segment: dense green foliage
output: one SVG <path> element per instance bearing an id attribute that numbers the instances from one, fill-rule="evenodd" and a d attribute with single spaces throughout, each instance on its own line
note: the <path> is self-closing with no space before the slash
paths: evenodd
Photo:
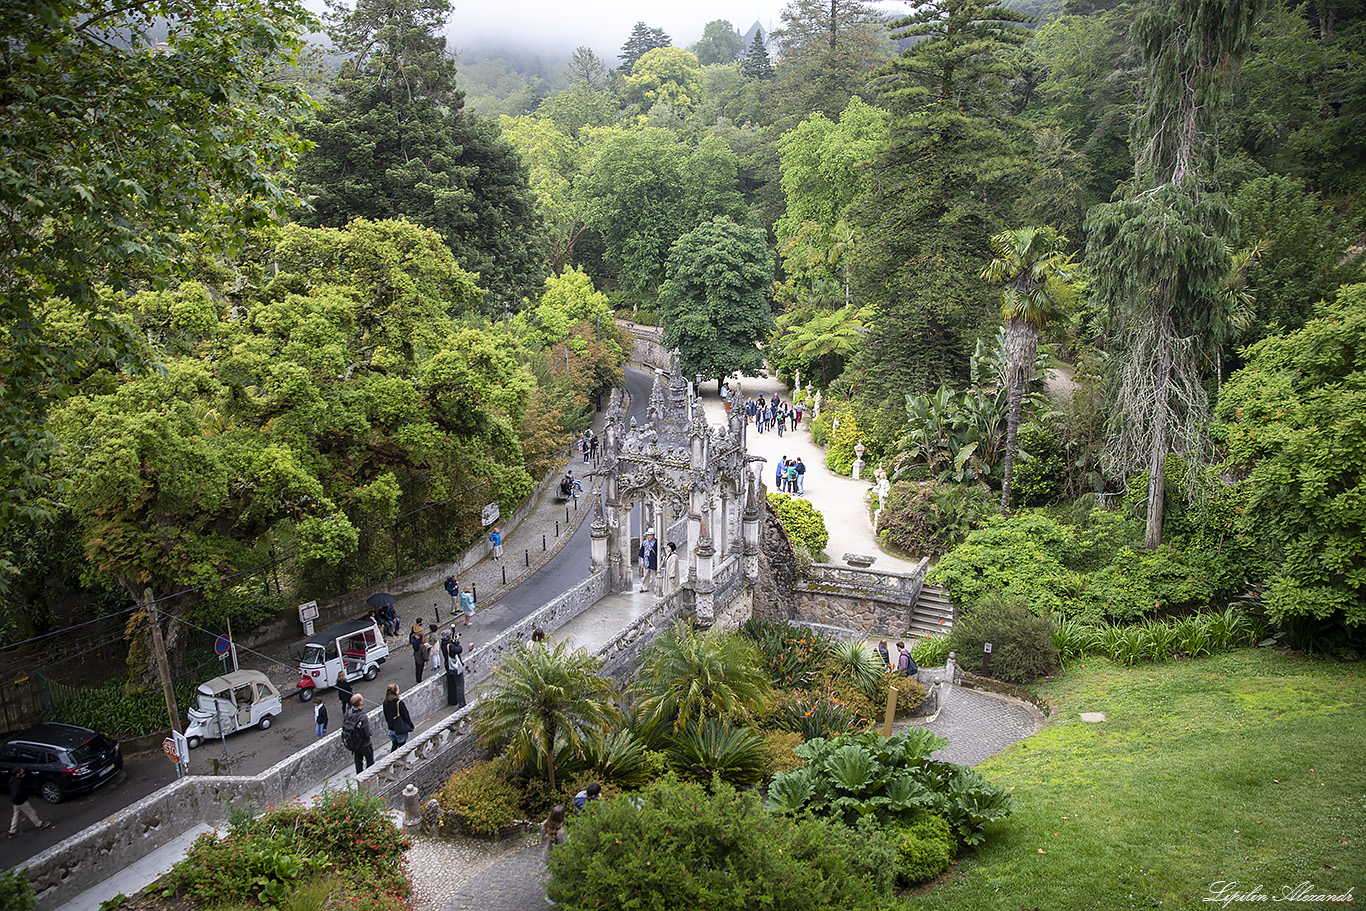
<path id="1" fill-rule="evenodd" d="M 510 769 L 511 763 L 506 754 L 493 760 L 476 761 L 454 773 L 436 794 L 435 798 L 443 811 L 453 811 L 469 831 L 476 835 L 493 836 L 523 817 L 522 805 L 523 795 L 512 780 Z"/>
<path id="2" fill-rule="evenodd" d="M 37 898 L 26 867 L 19 866 L 0 872 L 0 908 L 4 911 L 37 911 Z"/>
<path id="3" fill-rule="evenodd" d="M 256 898 L 262 905 L 276 906 L 320 879 L 334 903 L 395 911 L 408 906 L 413 886 L 401 862 L 410 842 L 384 810 L 381 799 L 354 788 L 325 792 L 311 808 L 295 803 L 268 809 L 258 817 L 250 809 L 232 811 L 227 833 L 208 832 L 200 836 L 156 887 L 163 893 L 200 904 Z"/>
<path id="4" fill-rule="evenodd" d="M 0 207 L 6 214 L 0 222 L 0 378 L 0 526 L 50 520 L 63 495 L 62 476 L 47 464 L 55 445 L 45 425 L 48 408 L 68 396 L 95 365 L 136 369 L 148 359 L 114 317 L 117 306 L 99 288 L 125 290 L 181 271 L 191 236 L 207 221 L 220 220 L 224 228 L 210 237 L 218 249 L 229 251 L 241 244 L 253 226 L 283 214 L 292 201 L 279 175 L 301 148 L 294 125 L 308 105 L 301 87 L 269 76 L 298 59 L 314 17 L 299 3 L 152 2 L 113 7 L 81 0 L 23 0 L 0 10 L 6 52 L 0 80 Z M 6 592 L 14 564 L 0 551 L 0 593 Z M 54 313 L 51 298 L 64 302 Z"/>
<path id="5" fill-rule="evenodd" d="M 819 909 L 875 909 L 890 890 L 895 849 L 885 837 L 815 819 L 797 820 L 764 811 L 758 795 L 718 783 L 710 791 L 702 785 L 663 780 L 630 797 L 604 801 L 573 824 L 571 838 L 552 853 L 549 897 L 559 904 L 576 907 L 632 907 L 654 911 L 688 908 L 739 911 L 760 907 Z"/>
<path id="6" fill-rule="evenodd" d="M 991 643 L 989 675 L 994 678 L 1017 683 L 1029 683 L 1057 669 L 1058 653 L 1051 619 L 1031 612 L 1029 605 L 1014 597 L 996 594 L 987 596 L 957 614 L 952 631 L 948 634 L 948 644 L 971 669 L 976 668 L 977 657 L 984 654 L 986 644 Z"/>
<path id="7" fill-rule="evenodd" d="M 931 571 L 929 579 L 946 587 L 957 605 L 972 606 L 994 591 L 1019 599 L 1040 615 L 1058 614 L 1095 621 L 1136 619 L 1168 609 L 1199 608 L 1240 595 L 1246 578 L 1240 568 L 1225 565 L 1230 555 L 1192 545 L 1179 548 L 1165 545 L 1155 550 L 1141 549 L 1141 522 L 1112 512 L 1094 510 L 1078 525 L 1067 524 L 1037 513 L 1027 513 L 1008 519 L 994 518 L 946 556 Z"/>
<path id="8" fill-rule="evenodd" d="M 657 126 L 610 134 L 587 167 L 575 189 L 582 202 L 585 221 L 601 236 L 605 263 L 614 271 L 622 285 L 637 294 L 655 290 L 664 277 L 665 264 L 676 240 L 715 216 L 742 217 L 741 199 L 735 187 L 738 163 L 730 147 L 715 137 L 708 137 L 696 148 Z"/>
<path id="9" fill-rule="evenodd" d="M 667 280 L 660 289 L 659 308 L 667 323 L 663 343 L 678 352 L 682 373 L 718 380 L 735 372 L 754 374 L 763 364 L 756 344 L 776 328 L 765 295 L 772 280 L 772 255 L 762 230 L 740 226 L 722 215 L 689 231 L 672 244 L 667 261 Z"/>
<path id="10" fill-rule="evenodd" d="M 463 110 L 463 93 L 456 88 L 455 66 L 438 31 L 452 10 L 448 0 L 431 0 L 405 7 L 361 0 L 353 10 L 338 9 L 331 21 L 330 37 L 337 49 L 353 55 L 341 65 L 330 97 L 303 132 L 316 146 L 300 158 L 298 179 L 312 207 L 303 220 L 318 226 L 341 227 L 357 218 L 407 218 L 438 231 L 464 268 L 478 275 L 484 288 L 506 303 L 513 303 L 541 281 L 543 252 L 526 169 L 510 144 L 498 137 L 497 126 Z"/>
<path id="11" fill-rule="evenodd" d="M 927 481 L 923 482 L 899 482 L 892 487 L 892 491 L 878 516 L 878 535 L 887 545 L 902 553 L 917 557 L 938 557 L 950 551 L 964 540 L 970 531 L 994 512 L 996 506 L 992 492 L 983 485 L 954 484 Z"/>
<path id="12" fill-rule="evenodd" d="M 791 543 L 795 546 L 805 548 L 813 558 L 819 558 L 829 540 L 829 535 L 822 515 L 807 499 L 776 492 L 767 494 L 768 500 L 774 507 Z"/>
<path id="13" fill-rule="evenodd" d="M 1310 618 L 1360 630 L 1366 619 L 1366 526 L 1360 505 L 1366 461 L 1366 367 L 1361 340 L 1366 336 L 1366 284 L 1345 287 L 1334 302 L 1323 304 L 1300 331 L 1267 338 L 1245 351 L 1246 365 L 1225 387 L 1218 414 L 1228 423 L 1228 444 L 1233 457 L 1250 472 L 1243 485 L 1249 495 L 1238 528 L 1256 543 L 1260 556 L 1266 563 L 1268 612 L 1277 619 Z"/>
<path id="14" fill-rule="evenodd" d="M 944 818 L 964 845 L 984 842 L 986 824 L 1009 816 L 1011 801 L 1008 789 L 991 784 L 974 770 L 928 759 L 931 753 L 945 746 L 947 741 L 920 727 L 889 737 L 866 733 L 811 740 L 796 748 L 797 755 L 807 759 L 806 767 L 775 776 L 768 793 L 770 804 L 779 811 L 795 814 L 804 810 L 852 825 L 862 818 L 871 818 L 882 824 L 915 820 L 918 810 L 928 810 Z"/>
<path id="15" fill-rule="evenodd" d="M 638 712 L 654 724 L 684 728 L 706 719 L 749 720 L 766 703 L 769 687 L 758 654 L 748 642 L 720 628 L 701 633 L 680 619 L 667 632 L 652 643 L 642 658 L 640 672 L 632 688 Z"/>
<path id="16" fill-rule="evenodd" d="M 235 291 L 233 306 L 223 304 L 224 289 L 242 280 L 230 270 L 211 285 L 196 282 L 131 298 L 125 320 L 163 359 L 161 372 L 129 375 L 101 371 L 54 414 L 51 428 L 63 445 L 60 460 L 87 554 L 95 568 L 136 596 L 148 582 L 158 594 L 212 581 L 228 570 L 269 562 L 270 547 L 298 548 L 302 578 L 318 594 L 342 591 L 401 570 L 392 561 L 406 550 L 419 566 L 465 542 L 478 522 L 457 503 L 406 525 L 407 545 L 373 539 L 396 514 L 483 482 L 508 507 L 531 490 L 518 432 L 534 385 L 530 372 L 484 332 L 456 328 L 447 317 L 477 302 L 479 290 L 433 233 L 404 222 L 357 222 L 344 231 L 286 226 L 262 255 L 280 269 L 268 282 Z M 201 597 L 226 597 L 217 589 Z"/>

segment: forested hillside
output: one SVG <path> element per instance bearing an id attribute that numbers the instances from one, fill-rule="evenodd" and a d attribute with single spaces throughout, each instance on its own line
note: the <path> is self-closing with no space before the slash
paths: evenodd
<path id="1" fill-rule="evenodd" d="M 512 505 L 531 489 L 539 463 L 587 425 L 594 396 L 620 380 L 622 354 L 609 313 L 666 325 L 688 372 L 714 379 L 753 363 L 756 343 L 772 369 L 822 393 L 816 436 L 846 450 L 859 440 L 897 484 L 883 532 L 893 547 L 942 553 L 984 522 L 1003 528 L 1024 508 L 1051 509 L 1049 521 L 1105 531 L 1146 572 L 1156 609 L 1184 608 L 1264 589 L 1269 615 L 1306 635 L 1351 640 L 1366 621 L 1366 520 L 1359 509 L 1363 447 L 1363 218 L 1366 214 L 1366 11 L 1358 0 L 1151 0 L 1015 7 L 986 0 L 937 0 L 897 19 L 860 0 L 790 0 L 780 28 L 745 45 L 732 22 L 710 22 L 687 49 L 651 24 L 622 22 L 617 60 L 579 47 L 561 72 L 545 72 L 545 58 L 473 55 L 462 71 L 443 35 L 460 33 L 460 12 L 444 0 L 397 5 L 363 0 L 319 23 L 299 4 L 155 0 L 129 13 L 75 0 L 31 0 L 0 13 L 9 42 L 0 97 L 4 264 L 0 367 L 0 592 L 7 596 L 3 635 L 12 642 L 126 607 L 149 585 L 174 614 L 247 626 L 303 600 L 331 595 L 441 560 L 474 539 L 483 502 Z M 1043 398 L 1045 370 L 1063 363 L 1071 394 Z M 330 36 L 325 58 L 300 37 L 317 28 Z"/>

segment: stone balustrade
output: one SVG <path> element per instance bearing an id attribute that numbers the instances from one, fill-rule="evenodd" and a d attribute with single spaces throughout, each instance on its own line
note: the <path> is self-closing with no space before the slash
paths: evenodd
<path id="1" fill-rule="evenodd" d="M 814 564 L 800 573 L 793 584 L 797 613 L 792 619 L 800 622 L 826 625 L 868 634 L 896 636 L 911 630 L 913 613 L 921 592 L 929 560 L 922 560 L 912 572 L 904 574 L 835 564 Z"/>

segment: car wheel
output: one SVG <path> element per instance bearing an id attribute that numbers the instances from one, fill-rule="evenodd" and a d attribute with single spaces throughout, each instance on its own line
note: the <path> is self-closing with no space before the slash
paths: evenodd
<path id="1" fill-rule="evenodd" d="M 266 730 L 270 728 L 272 723 L 272 716 L 268 715 L 263 716 L 258 725 L 261 730 Z"/>
<path id="2" fill-rule="evenodd" d="M 378 677 L 379 671 L 377 666 L 371 665 L 366 671 L 364 676 L 367 681 L 373 681 Z"/>
<path id="3" fill-rule="evenodd" d="M 310 687 L 301 690 L 299 698 L 304 703 L 311 702 L 315 694 L 314 688 Z"/>
<path id="4" fill-rule="evenodd" d="M 59 784 L 54 781 L 49 780 L 41 782 L 40 793 L 44 800 L 50 804 L 58 804 L 62 802 L 64 795 Z"/>
<path id="5" fill-rule="evenodd" d="M 192 750 L 201 745 L 202 741 L 201 737 L 195 735 L 187 738 L 187 742 L 188 748 Z"/>

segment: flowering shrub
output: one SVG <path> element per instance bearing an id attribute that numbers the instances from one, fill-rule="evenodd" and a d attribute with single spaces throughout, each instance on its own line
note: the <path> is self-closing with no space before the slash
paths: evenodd
<path id="1" fill-rule="evenodd" d="M 277 905 L 299 889 L 325 878 L 337 907 L 386 911 L 406 910 L 412 887 L 402 857 L 411 844 L 385 813 L 380 799 L 354 789 L 325 792 L 313 807 L 292 803 L 255 816 L 244 811 L 231 812 L 228 832 L 221 837 L 211 832 L 198 837 L 185 856 L 159 884 L 162 895 L 182 897 L 201 904 L 221 904 L 225 899 Z"/>

